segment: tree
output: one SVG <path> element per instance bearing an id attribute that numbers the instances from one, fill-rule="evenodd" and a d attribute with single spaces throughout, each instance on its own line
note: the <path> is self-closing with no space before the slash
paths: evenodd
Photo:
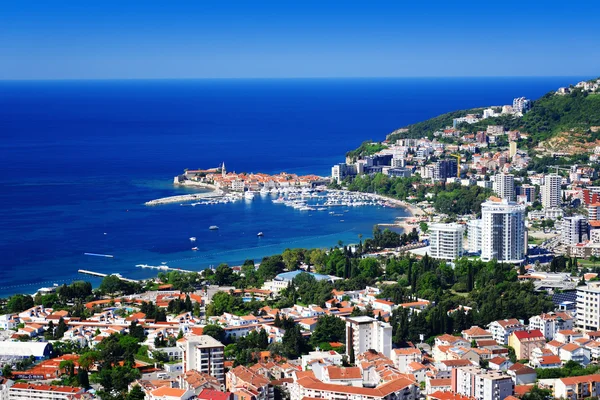
<path id="1" fill-rule="evenodd" d="M 55 329 L 54 324 L 52 320 L 50 320 L 47 326 L 47 328 L 44 334 L 45 339 L 48 340 L 54 339 L 55 335 L 54 333 Z"/>
<path id="2" fill-rule="evenodd" d="M 55 338 L 58 339 L 62 339 L 64 335 L 64 334 L 67 330 L 68 329 L 66 324 L 63 318 L 61 317 L 60 317 L 57 328 L 56 327 Z"/>
<path id="3" fill-rule="evenodd" d="M 89 377 L 88 372 L 87 370 L 83 368 L 79 368 L 78 371 L 77 376 L 78 384 L 85 389 L 87 389 L 90 387 L 89 382 Z"/>
<path id="4" fill-rule="evenodd" d="M 139 385 L 134 385 L 124 399 L 129 400 L 144 400 L 145 398 L 145 394 L 144 392 Z"/>
<path id="5" fill-rule="evenodd" d="M 144 341 L 146 337 L 145 332 L 143 326 L 139 325 L 136 321 L 132 321 L 129 328 L 129 333 L 132 337 L 136 338 L 139 342 L 143 342 Z"/>
<path id="6" fill-rule="evenodd" d="M 345 322 L 336 316 L 330 315 L 325 315 L 318 318 L 315 329 L 310 338 L 310 341 L 313 347 L 317 347 L 320 343 L 327 342 L 325 343 L 334 342 L 345 342 Z"/>
<path id="7" fill-rule="evenodd" d="M 299 325 L 294 324 L 294 326 L 286 330 L 282 340 L 283 352 L 285 356 L 291 359 L 297 358 L 301 355 L 306 352 L 308 348 L 306 340 L 303 336 Z"/>
<path id="8" fill-rule="evenodd" d="M 225 342 L 226 336 L 225 330 L 221 327 L 217 325 L 211 324 L 210 325 L 206 325 L 203 329 L 203 334 L 206 335 L 210 336 L 219 341 L 222 343 Z"/>
<path id="9" fill-rule="evenodd" d="M 68 377 L 72 377 L 75 376 L 75 364 L 72 360 L 68 359 L 70 360 L 64 360 L 60 362 L 59 367 L 60 369 L 66 371 L 64 372 L 70 376 Z"/>
<path id="10" fill-rule="evenodd" d="M 6 378 L 11 378 L 12 376 L 12 368 L 10 364 L 5 364 L 2 369 L 2 376 Z"/>
<path id="11" fill-rule="evenodd" d="M 34 306 L 34 301 L 32 297 L 28 295 L 16 294 L 18 295 L 11 296 L 6 304 L 6 309 L 11 313 L 18 313 L 26 310 Z"/>
<path id="12" fill-rule="evenodd" d="M 216 268 L 214 276 L 212 280 L 216 285 L 223 286 L 228 286 L 234 283 L 235 278 L 232 269 L 226 264 L 221 264 Z"/>

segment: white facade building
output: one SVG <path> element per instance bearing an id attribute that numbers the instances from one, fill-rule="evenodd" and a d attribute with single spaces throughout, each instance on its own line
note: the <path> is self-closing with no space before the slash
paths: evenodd
<path id="1" fill-rule="evenodd" d="M 529 330 L 540 330 L 547 340 L 554 340 L 556 333 L 561 330 L 573 330 L 574 320 L 568 313 L 561 312 L 556 313 L 552 313 L 537 315 L 530 318 L 529 323 Z"/>
<path id="2" fill-rule="evenodd" d="M 222 343 L 208 335 L 189 335 L 182 341 L 177 344 L 183 348 L 183 363 L 184 373 L 190 370 L 195 370 L 206 373 L 215 377 L 221 384 L 225 384 L 224 357 L 224 346 Z"/>
<path id="3" fill-rule="evenodd" d="M 578 328 L 593 331 L 600 330 L 600 282 L 592 282 L 584 286 L 577 287 L 577 296 L 576 305 L 577 309 L 576 318 L 576 324 Z"/>
<path id="4" fill-rule="evenodd" d="M 561 185 L 562 179 L 559 175 L 555 174 L 549 174 L 544 177 L 544 185 L 540 188 L 541 194 L 541 200 L 543 208 L 556 208 L 560 206 L 561 202 Z"/>
<path id="5" fill-rule="evenodd" d="M 481 259 L 486 262 L 495 259 L 501 262 L 521 262 L 525 257 L 526 251 L 525 206 L 507 200 L 491 199 L 482 204 L 481 250 Z"/>
<path id="6" fill-rule="evenodd" d="M 513 201 L 515 200 L 515 192 L 514 175 L 501 173 L 494 176 L 494 190 L 500 199 L 505 199 Z"/>
<path id="7" fill-rule="evenodd" d="M 474 220 L 468 221 L 467 225 L 468 235 L 468 250 L 472 253 L 481 252 L 482 242 L 482 219 L 477 219 L 479 220 Z"/>
<path id="8" fill-rule="evenodd" d="M 582 216 L 574 216 L 572 217 L 566 217 L 562 219 L 561 226 L 561 242 L 565 245 L 570 245 L 584 242 L 584 241 L 588 240 L 587 225 L 587 219 Z"/>
<path id="9" fill-rule="evenodd" d="M 455 393 L 474 398 L 478 400 L 502 400 L 514 394 L 514 384 L 512 379 L 504 373 L 499 371 L 487 371 L 477 367 L 463 367 L 452 370 L 452 389 Z"/>
<path id="10" fill-rule="evenodd" d="M 385 355 L 386 357 L 390 358 L 392 349 L 392 328 L 390 324 L 382 322 L 367 316 L 361 316 L 357 317 L 350 317 L 346 319 L 346 338 L 347 356 L 351 356 L 352 349 L 355 357 L 369 350 L 374 350 Z"/>
<path id="11" fill-rule="evenodd" d="M 463 255 L 463 240 L 464 226 L 456 223 L 449 223 L 447 224 L 439 223 L 429 225 L 428 229 L 430 236 L 430 253 L 433 258 L 451 261 L 455 260 Z"/>

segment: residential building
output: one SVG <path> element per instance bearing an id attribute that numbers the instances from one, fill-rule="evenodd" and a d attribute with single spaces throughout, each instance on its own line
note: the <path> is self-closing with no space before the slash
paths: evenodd
<path id="1" fill-rule="evenodd" d="M 576 315 L 576 326 L 581 329 L 593 331 L 600 330 L 600 282 L 591 282 L 584 286 L 577 287 L 577 293 L 576 306 L 577 310 Z"/>
<path id="2" fill-rule="evenodd" d="M 0 400 L 9 400 L 9 390 L 10 388 L 15 382 L 9 379 L 0 376 Z"/>
<path id="3" fill-rule="evenodd" d="M 514 348 L 517 359 L 531 359 L 532 351 L 536 348 L 541 348 L 545 346 L 546 341 L 544 336 L 540 330 L 535 329 L 530 331 L 523 330 L 515 331 L 509 336 L 509 346 Z"/>
<path id="4" fill-rule="evenodd" d="M 228 391 L 232 392 L 234 398 L 246 398 L 256 400 L 274 400 L 274 390 L 272 385 L 270 379 L 249 368 L 240 365 L 227 372 L 226 377 L 226 387 Z"/>
<path id="5" fill-rule="evenodd" d="M 488 325 L 489 330 L 492 334 L 494 340 L 499 344 L 504 345 L 508 345 L 509 336 L 514 332 L 521 330 L 525 330 L 525 326 L 521 322 L 516 319 L 507 319 L 503 320 L 495 321 Z"/>
<path id="6" fill-rule="evenodd" d="M 456 223 L 450 223 L 446 224 L 442 223 L 435 223 L 429 225 L 428 231 L 430 236 L 430 253 L 433 258 L 453 261 L 463 255 L 463 240 L 464 226 Z"/>
<path id="7" fill-rule="evenodd" d="M 544 185 L 542 185 L 540 189 L 542 206 L 545 208 L 555 208 L 561 206 L 561 187 L 562 177 L 556 174 L 549 174 L 544 177 Z"/>
<path id="8" fill-rule="evenodd" d="M 587 219 L 580 215 L 569 217 L 563 218 L 561 225 L 561 242 L 565 245 L 569 245 L 581 243 L 588 240 L 588 230 Z"/>
<path id="9" fill-rule="evenodd" d="M 149 391 L 147 394 L 146 399 L 151 400 L 186 400 L 190 399 L 195 398 L 195 393 L 191 390 L 182 389 L 176 388 L 172 388 L 168 386 L 163 386 Z"/>
<path id="10" fill-rule="evenodd" d="M 408 367 L 409 364 L 414 362 L 418 363 L 422 363 L 422 354 L 420 350 L 416 348 L 408 347 L 410 348 L 401 348 L 393 349 L 391 360 L 394 362 L 394 366 L 401 372 L 406 374 Z"/>
<path id="11" fill-rule="evenodd" d="M 465 396 L 469 396 L 478 400 L 502 400 L 514 394 L 514 381 L 506 374 L 499 371 L 487 371 L 477 367 L 464 367 L 452 369 L 452 391 Z"/>
<path id="12" fill-rule="evenodd" d="M 492 333 L 477 326 L 472 326 L 472 327 L 461 332 L 463 338 L 468 341 L 477 340 L 475 341 L 484 340 L 489 340 L 493 339 Z"/>
<path id="13" fill-rule="evenodd" d="M 481 252 L 482 244 L 482 222 L 481 218 L 476 220 L 472 220 L 468 221 L 467 225 L 468 243 L 468 251 L 471 253 L 477 253 Z"/>
<path id="14" fill-rule="evenodd" d="M 495 198 L 491 198 L 482 205 L 481 256 L 482 261 L 489 261 L 496 258 L 499 262 L 520 263 L 525 259 L 526 251 L 525 206 L 511 201 Z"/>
<path id="15" fill-rule="evenodd" d="M 514 113 L 519 113 L 524 114 L 529 110 L 531 106 L 531 102 L 530 100 L 525 98 L 525 97 L 514 98 L 512 107 Z"/>
<path id="16" fill-rule="evenodd" d="M 350 317 L 346 319 L 346 352 L 350 359 L 350 362 L 354 362 L 353 356 L 364 353 L 369 350 L 374 350 L 384 355 L 389 358 L 391 356 L 392 342 L 392 328 L 390 324 L 383 322 L 367 316 L 360 316 L 358 317 Z"/>
<path id="17" fill-rule="evenodd" d="M 494 190 L 499 198 L 511 201 L 515 201 L 515 194 L 514 175 L 510 174 L 501 173 L 494 176 Z"/>
<path id="18" fill-rule="evenodd" d="M 556 312 L 558 313 L 551 312 L 531 317 L 529 321 L 529 330 L 539 329 L 547 340 L 551 340 L 555 339 L 555 336 L 558 331 L 568 329 L 572 329 L 574 324 L 574 319 L 568 314 L 564 312 Z"/>
<path id="19" fill-rule="evenodd" d="M 518 363 L 514 364 L 508 368 L 507 373 L 512 379 L 515 385 L 523 385 L 532 384 L 536 382 L 537 376 L 536 371 L 532 368 L 525 365 Z"/>
<path id="20" fill-rule="evenodd" d="M 194 370 L 214 376 L 221 384 L 225 382 L 224 361 L 224 346 L 222 343 L 208 335 L 195 335 L 191 334 L 183 338 L 178 341 L 178 345 L 183 348 L 183 372 L 185 373 L 190 370 Z"/>
<path id="21" fill-rule="evenodd" d="M 576 400 L 600 396 L 600 374 L 594 374 L 592 375 L 588 375 L 575 377 L 561 378 L 556 380 L 554 386 L 554 397 L 563 399 Z"/>
<path id="22" fill-rule="evenodd" d="M 8 390 L 10 400 L 28 400 L 32 399 L 43 400 L 67 400 L 72 399 L 72 396 L 78 394 L 83 393 L 85 390 L 79 387 L 63 386 L 58 386 L 43 384 L 19 383 L 14 383 Z"/>

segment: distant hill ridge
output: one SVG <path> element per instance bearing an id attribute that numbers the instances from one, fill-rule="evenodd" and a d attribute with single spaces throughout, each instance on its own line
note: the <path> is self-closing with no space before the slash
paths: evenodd
<path id="1" fill-rule="evenodd" d="M 550 92 L 533 102 L 530 110 L 524 116 L 506 115 L 484 119 L 475 124 L 461 124 L 460 129 L 466 132 L 473 132 L 479 130 L 485 130 L 486 125 L 502 125 L 509 130 L 518 130 L 529 135 L 526 146 L 533 147 L 558 135 L 565 132 L 576 133 L 578 139 L 590 142 L 600 139 L 600 114 L 600 78 L 587 81 L 585 88 L 581 83 L 565 88 L 561 88 L 562 93 L 555 91 Z M 391 142 L 405 138 L 433 138 L 433 133 L 453 125 L 453 119 L 463 117 L 469 114 L 482 114 L 484 107 L 445 113 L 430 119 L 406 126 L 391 133 L 387 136 L 387 140 Z M 363 144 L 360 148 L 352 152 L 353 156 L 368 150 L 374 150 L 375 146 L 367 147 Z"/>

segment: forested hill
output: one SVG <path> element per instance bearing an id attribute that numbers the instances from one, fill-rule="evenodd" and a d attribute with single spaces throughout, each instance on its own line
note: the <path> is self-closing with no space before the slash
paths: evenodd
<path id="1" fill-rule="evenodd" d="M 572 132 L 580 134 L 583 139 L 590 142 L 600 138 L 600 129 L 592 128 L 600 125 L 600 91 L 588 92 L 581 89 L 571 87 L 571 93 L 562 95 L 550 92 L 533 102 L 531 110 L 522 117 L 504 116 L 483 120 L 474 125 L 463 124 L 459 127 L 464 131 L 471 132 L 479 130 L 485 130 L 486 125 L 502 125 L 509 129 L 519 130 L 523 133 L 529 134 L 529 145 L 535 145 L 552 138 L 561 133 Z M 452 119 L 462 117 L 468 114 L 482 114 L 483 107 L 472 109 L 449 112 L 424 121 L 409 125 L 388 135 L 387 139 L 392 142 L 402 138 L 432 138 L 434 132 L 452 125 Z"/>

